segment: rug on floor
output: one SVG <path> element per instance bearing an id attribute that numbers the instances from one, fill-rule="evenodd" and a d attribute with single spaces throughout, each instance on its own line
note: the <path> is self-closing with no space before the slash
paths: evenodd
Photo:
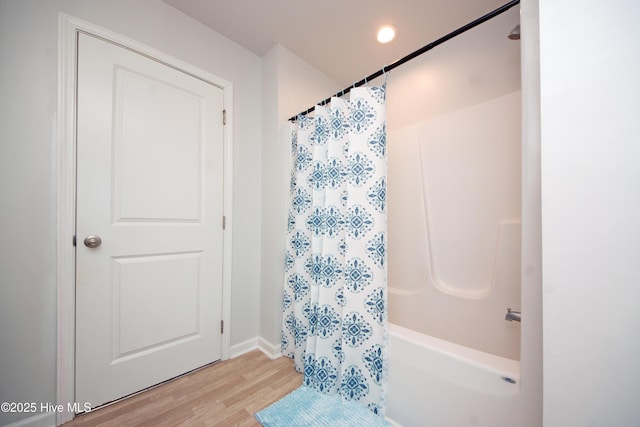
<path id="1" fill-rule="evenodd" d="M 389 423 L 383 418 L 374 414 L 364 407 L 354 402 L 343 402 L 339 395 L 329 396 L 323 395 L 307 387 L 301 386 L 280 400 L 256 413 L 255 418 L 265 427 L 355 427 L 359 426 L 368 427 L 390 427 Z"/>

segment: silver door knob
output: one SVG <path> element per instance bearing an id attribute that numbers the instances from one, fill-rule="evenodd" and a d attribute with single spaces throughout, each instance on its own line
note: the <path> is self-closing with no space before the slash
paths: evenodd
<path id="1" fill-rule="evenodd" d="M 100 246 L 102 242 L 101 238 L 98 236 L 94 235 L 90 235 L 85 238 L 84 241 L 85 246 L 89 248 L 96 248 Z"/>

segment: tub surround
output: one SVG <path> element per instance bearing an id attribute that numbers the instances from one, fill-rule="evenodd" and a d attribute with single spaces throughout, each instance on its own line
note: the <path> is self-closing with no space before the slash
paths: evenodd
<path id="1" fill-rule="evenodd" d="M 390 131 L 388 136 L 389 166 L 388 194 L 389 204 L 389 309 L 391 322 L 423 333 L 506 358 L 520 360 L 520 323 L 504 321 L 507 307 L 520 310 L 520 97 L 520 90 L 509 94 L 404 128 Z"/>

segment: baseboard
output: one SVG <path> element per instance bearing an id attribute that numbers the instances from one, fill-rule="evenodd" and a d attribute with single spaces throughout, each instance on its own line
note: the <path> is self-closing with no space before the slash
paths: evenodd
<path id="1" fill-rule="evenodd" d="M 230 358 L 234 358 L 251 351 L 257 349 L 263 352 L 268 357 L 273 360 L 278 358 L 282 355 L 281 350 L 280 343 L 276 344 L 273 344 L 261 337 L 255 337 L 248 340 L 231 346 L 230 351 Z"/>
<path id="2" fill-rule="evenodd" d="M 259 337 L 258 342 L 258 349 L 260 350 L 272 360 L 276 359 L 282 356 L 281 349 L 281 343 L 273 344 L 261 337 Z"/>
<path id="3" fill-rule="evenodd" d="M 403 427 L 402 425 L 387 417 L 385 417 L 386 421 L 393 427 Z"/>
<path id="4" fill-rule="evenodd" d="M 259 337 L 256 337 L 237 344 L 231 345 L 230 350 L 230 358 L 232 359 L 254 350 L 258 348 Z"/>
<path id="5" fill-rule="evenodd" d="M 55 412 L 50 412 L 48 413 L 41 413 L 6 425 L 5 427 L 54 427 L 56 424 Z"/>

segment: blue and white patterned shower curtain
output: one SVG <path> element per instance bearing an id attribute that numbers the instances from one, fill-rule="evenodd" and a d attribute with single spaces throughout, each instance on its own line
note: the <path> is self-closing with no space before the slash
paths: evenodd
<path id="1" fill-rule="evenodd" d="M 297 370 L 304 373 L 304 385 L 324 394 L 340 394 L 343 400 L 357 401 L 379 415 L 384 416 L 384 393 L 386 378 L 387 293 L 386 288 L 386 113 L 385 90 L 384 86 L 353 88 L 349 101 L 333 97 L 328 107 L 316 106 L 315 117 L 300 116 L 292 133 L 292 149 L 291 200 L 288 219 L 288 241 L 284 290 L 282 348 L 284 354 L 294 359 Z"/>

